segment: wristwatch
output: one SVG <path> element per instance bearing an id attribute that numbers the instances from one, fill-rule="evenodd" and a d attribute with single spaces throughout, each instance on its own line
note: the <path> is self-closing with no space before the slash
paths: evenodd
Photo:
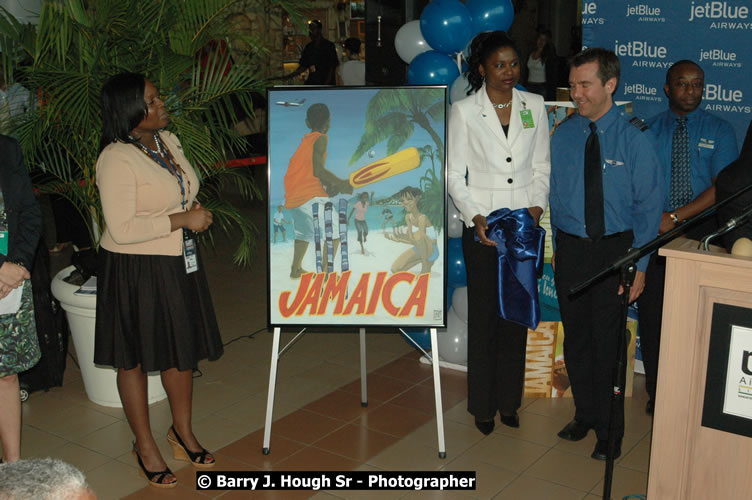
<path id="1" fill-rule="evenodd" d="M 672 220 L 675 223 L 673 224 L 677 224 L 679 223 L 679 219 L 676 213 L 670 213 L 669 215 Z"/>

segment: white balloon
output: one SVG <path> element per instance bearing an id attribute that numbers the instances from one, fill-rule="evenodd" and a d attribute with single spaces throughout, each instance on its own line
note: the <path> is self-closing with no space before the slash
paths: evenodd
<path id="1" fill-rule="evenodd" d="M 452 201 L 450 196 L 448 200 L 447 229 L 447 236 L 450 238 L 458 238 L 462 237 L 464 223 L 460 219 L 460 213 Z"/>
<path id="2" fill-rule="evenodd" d="M 447 314 L 447 329 L 439 329 L 437 337 L 439 354 L 440 358 L 448 362 L 461 365 L 467 365 L 467 337 L 468 331 L 467 324 L 459 318 L 451 307 Z"/>
<path id="3" fill-rule="evenodd" d="M 459 287 L 454 289 L 454 292 L 452 296 L 452 304 L 451 308 L 463 322 L 467 323 L 468 319 L 468 304 L 467 287 Z"/>
<path id="4" fill-rule="evenodd" d="M 451 87 L 450 94 L 450 102 L 453 104 L 467 97 L 468 97 L 467 91 L 471 89 L 470 83 L 468 80 L 466 75 L 463 73 L 458 77 L 456 78 Z M 472 91 L 470 95 L 475 94 Z"/>
<path id="5" fill-rule="evenodd" d="M 396 51 L 401 59 L 408 64 L 418 55 L 432 49 L 425 40 L 420 29 L 420 20 L 413 20 L 403 25 L 396 34 L 394 42 Z"/>

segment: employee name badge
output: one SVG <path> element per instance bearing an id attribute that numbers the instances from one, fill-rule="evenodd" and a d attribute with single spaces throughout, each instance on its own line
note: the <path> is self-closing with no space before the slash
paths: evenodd
<path id="1" fill-rule="evenodd" d="M 0 253 L 7 256 L 8 254 L 8 232 L 6 231 L 0 231 Z"/>
<path id="2" fill-rule="evenodd" d="M 184 229 L 183 234 L 183 254 L 187 275 L 198 270 L 198 264 L 196 246 L 195 238 L 193 236 L 193 232 Z"/>
<path id="3" fill-rule="evenodd" d="M 534 128 L 535 126 L 531 110 L 527 109 L 520 110 L 520 115 L 523 127 L 524 128 Z"/>

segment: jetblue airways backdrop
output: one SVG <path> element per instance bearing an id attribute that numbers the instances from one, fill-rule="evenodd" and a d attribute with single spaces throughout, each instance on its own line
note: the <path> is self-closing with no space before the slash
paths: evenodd
<path id="1" fill-rule="evenodd" d="M 736 130 L 738 143 L 740 147 L 752 115 L 752 3 L 746 0 L 710 1 L 664 0 L 628 1 L 614 0 L 582 0 L 583 43 L 584 47 L 603 47 L 613 50 L 621 59 L 621 80 L 615 96 L 616 100 L 633 101 L 633 114 L 645 119 L 667 109 L 668 103 L 663 88 L 667 69 L 676 61 L 687 59 L 697 62 L 705 71 L 705 89 L 701 108 L 729 121 Z"/>

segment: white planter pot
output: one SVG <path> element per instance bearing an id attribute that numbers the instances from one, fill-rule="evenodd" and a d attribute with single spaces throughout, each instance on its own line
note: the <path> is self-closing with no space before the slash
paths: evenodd
<path id="1" fill-rule="evenodd" d="M 66 314 L 82 375 L 87 396 L 93 402 L 100 405 L 110 407 L 122 407 L 116 383 L 116 372 L 115 368 L 93 364 L 96 305 L 96 295 L 80 295 L 74 294 L 80 286 L 68 284 L 62 279 L 69 275 L 75 269 L 72 265 L 60 271 L 53 279 L 51 285 L 52 294 L 60 303 Z M 167 395 L 162 385 L 159 371 L 148 374 L 148 404 L 154 403 L 165 399 Z"/>

